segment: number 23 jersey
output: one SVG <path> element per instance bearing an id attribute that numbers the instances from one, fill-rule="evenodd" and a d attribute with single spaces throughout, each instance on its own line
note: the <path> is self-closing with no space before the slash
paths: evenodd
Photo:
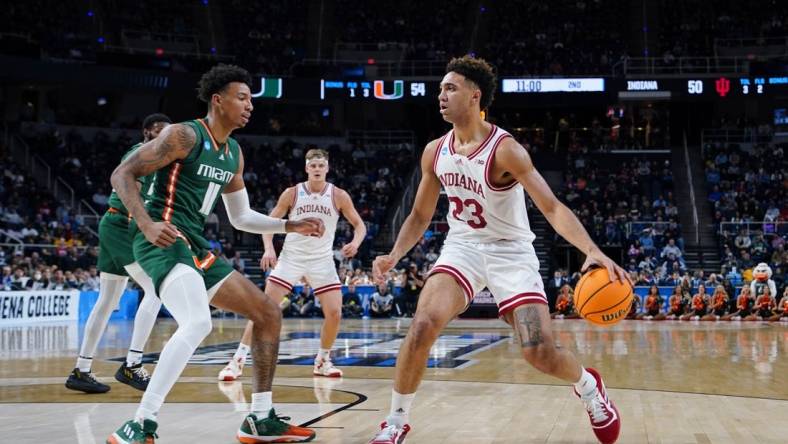
<path id="1" fill-rule="evenodd" d="M 449 229 L 446 242 L 455 241 L 467 243 L 485 243 L 506 240 L 511 240 L 532 242 L 536 238 L 530 228 L 526 210 L 524 189 L 520 183 L 513 179 L 509 183 L 498 186 L 494 185 L 489 177 L 496 151 L 503 141 L 513 136 L 493 124 L 490 132 L 486 138 L 479 146 L 466 156 L 456 153 L 454 149 L 455 139 L 453 129 L 439 140 L 433 164 L 433 168 L 449 201 L 449 210 L 447 217 Z"/>

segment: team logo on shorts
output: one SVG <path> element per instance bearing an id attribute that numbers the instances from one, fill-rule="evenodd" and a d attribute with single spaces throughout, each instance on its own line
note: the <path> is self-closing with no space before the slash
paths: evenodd
<path id="1" fill-rule="evenodd" d="M 401 343 L 405 335 L 380 333 L 359 333 L 345 332 L 338 335 L 332 354 L 332 360 L 336 366 L 394 367 Z M 427 367 L 438 368 L 463 368 L 474 364 L 473 354 L 504 343 L 510 337 L 492 333 L 470 333 L 461 335 L 441 335 L 431 351 Z M 312 366 L 320 345 L 319 331 L 289 333 L 280 343 L 278 364 L 283 365 L 299 365 Z M 224 365 L 231 359 L 239 342 L 226 343 L 198 348 L 189 361 L 189 365 Z M 157 363 L 159 353 L 144 354 L 143 363 Z M 123 361 L 126 357 L 112 358 L 113 361 Z M 247 362 L 252 362 L 250 357 Z"/>

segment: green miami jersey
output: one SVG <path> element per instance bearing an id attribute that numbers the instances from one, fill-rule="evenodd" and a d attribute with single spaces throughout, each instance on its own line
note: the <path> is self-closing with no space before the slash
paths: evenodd
<path id="1" fill-rule="evenodd" d="M 151 218 L 156 221 L 167 221 L 172 223 L 192 241 L 201 239 L 207 217 L 211 214 L 222 192 L 237 172 L 239 167 L 241 153 L 239 145 L 234 139 L 230 138 L 221 146 L 216 142 L 202 118 L 181 123 L 192 128 L 196 135 L 196 141 L 189 154 L 186 158 L 172 163 L 156 172 L 153 181 L 152 192 L 145 196 L 147 200 L 146 208 Z"/>
<path id="2" fill-rule="evenodd" d="M 114 189 L 113 189 L 109 197 L 108 202 L 109 207 L 117 209 L 124 215 L 128 215 L 128 211 Z M 146 199 L 146 195 L 152 193 L 151 180 L 153 180 L 154 174 L 151 175 L 143 177 L 137 179 L 141 186 L 141 195 L 144 201 Z M 121 162 L 124 161 L 140 147 L 144 144 L 142 143 L 137 143 L 130 148 L 122 157 Z"/>

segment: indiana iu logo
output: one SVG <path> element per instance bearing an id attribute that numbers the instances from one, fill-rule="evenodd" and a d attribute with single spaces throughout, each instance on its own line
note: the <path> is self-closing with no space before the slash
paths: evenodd
<path id="1" fill-rule="evenodd" d="M 730 90 L 730 81 L 726 78 L 722 77 L 716 80 L 715 85 L 716 91 L 720 97 L 725 97 Z"/>

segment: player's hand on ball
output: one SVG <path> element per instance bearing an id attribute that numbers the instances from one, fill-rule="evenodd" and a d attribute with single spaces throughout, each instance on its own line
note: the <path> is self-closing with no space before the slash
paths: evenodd
<path id="1" fill-rule="evenodd" d="M 165 248 L 174 244 L 177 238 L 180 233 L 176 226 L 168 222 L 154 222 L 144 227 L 139 227 L 149 242 L 161 248 Z"/>
<path id="2" fill-rule="evenodd" d="M 353 244 L 351 243 L 347 243 L 349 244 L 345 244 L 342 248 L 341 251 L 344 257 L 349 258 L 350 258 L 356 255 L 358 251 L 358 248 Z"/>
<path id="3" fill-rule="evenodd" d="M 261 258 L 260 263 L 260 268 L 264 271 L 271 269 L 275 267 L 277 263 L 277 257 L 275 252 L 271 251 L 265 251 Z"/>
<path id="4" fill-rule="evenodd" d="M 303 235 L 317 237 L 321 237 L 325 230 L 325 226 L 322 220 L 318 218 L 309 217 L 298 220 L 288 220 L 286 224 L 286 232 L 295 232 Z"/>
<path id="5" fill-rule="evenodd" d="M 631 286 L 635 286 L 628 273 L 621 267 L 603 253 L 598 249 L 596 249 L 587 256 L 586 260 L 581 268 L 581 272 L 585 273 L 590 267 L 595 265 L 606 268 L 610 277 L 611 282 L 615 280 L 619 280 L 623 282 L 628 282 Z"/>
<path id="6" fill-rule="evenodd" d="M 396 258 L 390 255 L 380 255 L 382 256 L 377 256 L 373 262 L 372 270 L 373 272 L 373 278 L 377 285 L 382 284 L 386 282 L 386 278 L 385 274 L 395 266 L 397 262 Z"/>

